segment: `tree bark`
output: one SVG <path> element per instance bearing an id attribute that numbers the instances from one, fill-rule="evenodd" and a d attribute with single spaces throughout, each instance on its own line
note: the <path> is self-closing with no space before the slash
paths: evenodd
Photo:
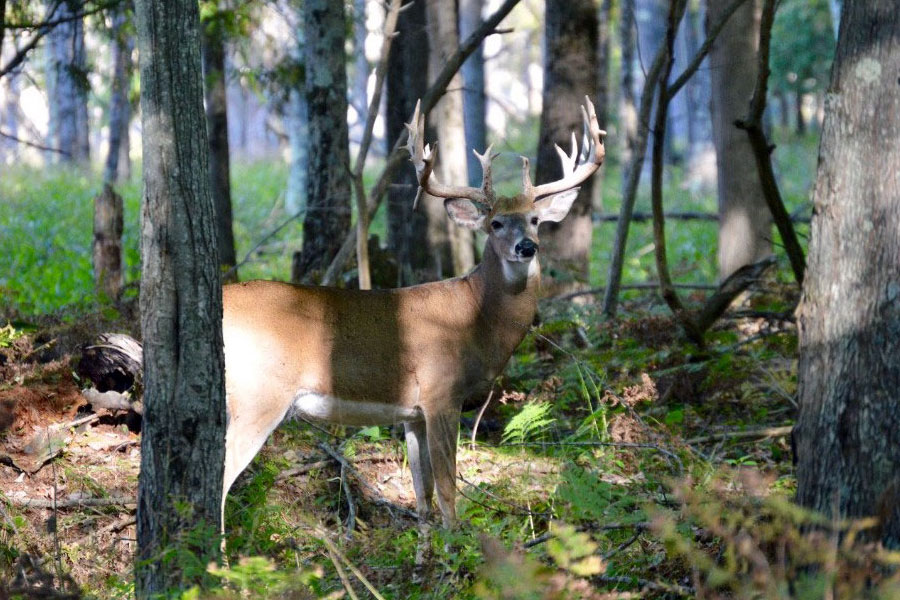
<path id="1" fill-rule="evenodd" d="M 765 201 L 757 170 L 747 167 L 754 164 L 753 153 L 746 135 L 734 125 L 735 120 L 744 118 L 752 94 L 757 72 L 756 52 L 759 30 L 759 0 L 749 0 L 732 16 L 721 35 L 716 39 L 709 56 L 712 91 L 711 104 L 714 142 L 717 158 L 719 212 L 720 216 L 718 258 L 720 279 L 724 279 L 743 265 L 754 263 L 771 254 L 772 220 Z M 727 3 L 707 0 L 707 26 L 716 22 L 727 7 Z"/>
<path id="2" fill-rule="evenodd" d="M 573 132 L 579 137 L 582 129 L 580 108 L 586 95 L 594 99 L 597 95 L 597 68 L 598 14 L 593 0 L 547 0 L 545 20 L 545 67 L 543 98 L 535 180 L 539 184 L 562 178 L 562 171 L 555 144 L 569 151 Z M 592 235 L 592 179 L 583 184 L 567 217 L 562 222 L 545 224 L 541 233 L 543 280 L 543 286 L 548 294 L 567 292 L 588 280 Z"/>
<path id="3" fill-rule="evenodd" d="M 304 233 L 302 251 L 294 256 L 292 268 L 292 281 L 314 282 L 319 280 L 339 248 L 350 227 L 350 198 L 348 129 L 347 122 L 347 79 L 344 49 L 346 22 L 343 2 L 334 2 L 330 0 L 306 0 L 302 7 L 305 45 L 304 49 L 306 72 L 305 90 L 308 108 L 308 147 L 313 151 L 309 152 L 307 171 L 307 210 L 304 220 Z"/>
<path id="4" fill-rule="evenodd" d="M 900 61 L 900 14 L 891 0 L 874 0 L 870 2 L 844 2 L 820 148 L 809 252 L 809 265 L 798 315 L 800 351 L 799 375 L 800 413 L 794 432 L 797 451 L 798 501 L 833 518 L 879 517 L 880 525 L 875 534 L 890 548 L 900 547 L 900 406 L 897 402 L 900 378 L 900 236 L 900 179 L 900 100 L 895 67 Z"/>
<path id="5" fill-rule="evenodd" d="M 435 170 L 440 181 L 458 185 L 468 183 L 466 138 L 463 114 L 463 77 L 458 71 L 448 85 L 446 92 L 438 101 L 428 116 L 435 130 L 441 148 Z M 424 196 L 422 205 L 429 213 L 429 223 L 436 242 L 445 234 L 448 240 L 451 254 L 451 263 L 443 266 L 442 273 L 436 273 L 438 278 L 448 275 L 461 275 L 473 268 L 475 263 L 473 231 L 455 225 L 447 218 L 442 200 Z M 450 56 L 456 52 L 459 46 L 459 35 L 457 29 L 458 16 L 455 4 L 444 0 L 426 0 L 429 41 L 429 81 L 433 81 L 440 72 Z M 442 228 L 446 233 L 439 233 Z"/>
<path id="6" fill-rule="evenodd" d="M 228 281 L 237 281 L 236 258 L 232 219 L 232 207 L 230 181 L 230 166 L 226 88 L 225 53 L 225 33 L 221 15 L 217 12 L 202 24 L 202 59 L 204 78 L 206 125 L 208 134 L 210 187 L 216 210 L 216 217 L 219 263 L 223 273 L 229 273 Z"/>
<path id="7" fill-rule="evenodd" d="M 64 20 L 52 28 L 48 36 L 48 56 L 47 89 L 50 109 L 48 135 L 48 145 L 60 151 L 52 153 L 54 161 L 70 163 L 83 163 L 89 160 L 89 147 L 87 113 L 87 95 L 88 87 L 83 19 L 72 18 L 80 9 L 81 2 L 75 1 L 61 3 L 55 14 L 55 19 Z"/>
<path id="8" fill-rule="evenodd" d="M 131 108 L 128 95 L 133 66 L 131 59 L 134 42 L 130 33 L 126 30 L 127 14 L 122 7 L 115 11 L 112 21 L 112 61 L 113 69 L 110 98 L 109 119 L 109 145 L 104 170 L 104 182 L 112 185 L 118 182 L 122 176 L 120 166 L 123 142 L 126 137 L 131 117 Z"/>
<path id="9" fill-rule="evenodd" d="M 144 359 L 144 405 L 137 521 L 136 597 L 146 598 L 197 583 L 180 570 L 178 561 L 161 561 L 163 553 L 192 554 L 201 565 L 218 557 L 220 545 L 217 535 L 221 528 L 226 414 L 224 387 L 221 278 L 218 264 L 214 206 L 210 191 L 207 155 L 209 150 L 204 117 L 198 4 L 192 0 L 136 0 L 136 13 L 140 58 L 144 189 L 141 220 L 142 276 L 140 296 Z"/>
<path id="10" fill-rule="evenodd" d="M 398 34 L 393 43 L 389 59 L 386 85 L 387 105 L 387 118 L 386 153 L 390 154 L 395 142 L 405 131 L 405 123 L 413 112 L 417 100 L 423 96 L 427 88 L 428 43 L 425 28 L 425 14 L 424 3 L 406 1 L 398 20 Z M 417 182 L 413 168 L 398 169 L 393 177 L 387 200 L 387 236 L 388 248 L 397 261 L 399 276 L 398 285 L 409 285 L 420 282 L 424 273 L 437 270 L 432 261 L 434 253 L 427 235 L 428 215 L 422 211 L 412 211 Z M 433 139 L 433 132 L 426 134 Z M 442 216 L 441 223 L 447 218 Z"/>
<path id="11" fill-rule="evenodd" d="M 471 149 L 483 152 L 487 145 L 486 114 L 486 105 L 483 46 L 481 44 L 464 63 L 461 69 L 464 87 L 463 101 L 465 134 L 468 179 L 470 186 L 477 187 L 481 186 L 481 166 Z M 481 25 L 484 0 L 459 0 L 459 37 L 465 39 Z"/>

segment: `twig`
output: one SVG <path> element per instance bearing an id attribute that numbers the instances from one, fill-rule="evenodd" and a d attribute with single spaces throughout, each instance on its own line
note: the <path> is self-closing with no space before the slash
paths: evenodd
<path id="1" fill-rule="evenodd" d="M 326 541 L 328 537 L 323 537 L 322 540 L 326 546 L 326 550 L 333 565 L 345 589 L 352 600 L 358 600 L 358 597 L 351 584 L 343 568 L 330 540 Z"/>
<path id="2" fill-rule="evenodd" d="M 342 463 L 340 478 L 341 488 L 346 498 L 348 507 L 347 526 L 346 537 L 351 538 L 355 527 L 356 515 L 356 506 L 351 489 L 347 480 L 347 465 Z"/>
<path id="3" fill-rule="evenodd" d="M 67 154 L 58 148 L 51 147 L 43 145 L 20 138 L 16 136 L 0 130 L 0 137 L 14 141 L 39 150 L 58 153 L 61 154 Z"/>
<path id="4" fill-rule="evenodd" d="M 694 444 L 720 440 L 725 440 L 755 438 L 761 438 L 780 437 L 790 435 L 793 429 L 793 424 L 786 426 L 778 426 L 752 430 L 721 432 L 696 437 L 685 440 L 685 444 Z"/>
<path id="5" fill-rule="evenodd" d="M 377 600 L 386 600 L 379 592 L 369 581 L 363 574 L 337 547 L 331 540 L 327 532 L 321 526 L 317 526 L 313 529 L 318 539 L 324 543 L 330 552 L 345 564 L 348 568 L 369 591 Z"/>
<path id="6" fill-rule="evenodd" d="M 492 398 L 494 391 L 493 385 L 484 403 L 478 413 L 472 428 L 470 447 L 474 449 L 476 441 L 476 437 L 479 424 Z"/>
<path id="7" fill-rule="evenodd" d="M 640 536 L 644 531 L 638 527 L 632 537 L 615 548 L 607 552 L 602 554 L 602 557 L 605 561 L 614 556 L 627 548 L 637 541 Z"/>
<path id="8" fill-rule="evenodd" d="M 54 338 L 46 342 L 33 349 L 23 356 L 20 360 L 23 362 L 32 356 L 40 352 L 53 346 L 58 342 L 58 338 Z"/>
<path id="9" fill-rule="evenodd" d="M 283 481 L 295 476 L 304 474 L 311 471 L 321 469 L 329 466 L 336 462 L 331 458 L 327 459 L 305 464 L 280 472 L 276 478 L 276 482 Z"/>
<path id="10" fill-rule="evenodd" d="M 581 526 L 576 529 L 579 531 L 609 531 L 621 529 L 625 529 L 635 527 L 639 532 L 649 529 L 649 522 L 638 522 L 634 523 L 617 523 L 609 524 L 597 527 L 590 525 Z M 527 549 L 543 543 L 551 539 L 554 534 L 549 532 L 536 538 L 524 542 L 523 547 Z"/>
<path id="11" fill-rule="evenodd" d="M 349 462 L 348 459 L 335 450 L 328 444 L 324 442 L 320 442 L 319 446 L 328 454 L 342 465 L 346 466 L 348 470 L 359 482 L 366 489 L 374 496 L 374 502 L 378 505 L 384 506 L 393 514 L 395 511 L 401 514 L 417 519 L 418 515 L 413 511 L 401 506 L 395 505 L 384 498 L 372 485 L 367 482 Z"/>
<path id="12" fill-rule="evenodd" d="M 457 478 L 469 486 L 501 503 L 511 507 L 513 511 L 493 507 L 470 496 L 466 495 L 463 491 L 458 489 L 460 494 L 472 502 L 490 510 L 496 512 L 516 516 L 533 517 L 531 516 L 548 517 L 553 516 L 553 512 L 536 512 L 529 509 L 531 508 L 524 508 L 509 501 L 495 494 L 468 481 L 461 475 L 457 473 Z"/>
<path id="13" fill-rule="evenodd" d="M 591 578 L 594 581 L 599 583 L 620 584 L 625 584 L 635 586 L 639 586 L 643 589 L 651 591 L 659 591 L 678 594 L 678 595 L 691 598 L 695 597 L 696 592 L 693 588 L 679 585 L 653 581 L 629 576 L 616 576 L 598 575 Z"/>
<path id="14" fill-rule="evenodd" d="M 576 297 L 587 295 L 596 295 L 605 293 L 606 287 L 598 287 L 573 292 L 551 298 L 548 300 L 559 301 L 564 301 L 572 299 Z M 700 290 L 713 290 L 718 289 L 718 286 L 712 284 L 694 283 L 673 283 L 672 286 L 677 289 Z M 658 290 L 659 286 L 659 282 L 643 282 L 639 283 L 620 285 L 619 290 Z"/>

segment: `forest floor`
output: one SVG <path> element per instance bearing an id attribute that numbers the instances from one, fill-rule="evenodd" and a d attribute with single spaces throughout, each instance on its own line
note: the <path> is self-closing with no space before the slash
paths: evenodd
<path id="1" fill-rule="evenodd" d="M 799 527 L 808 518 L 788 504 L 795 488 L 788 431 L 796 415 L 796 335 L 791 308 L 798 298 L 794 286 L 769 279 L 759 285 L 710 333 L 704 350 L 688 344 L 653 293 L 630 301 L 615 322 L 599 320 L 595 304 L 548 301 L 541 306 L 541 317 L 497 384 L 471 443 L 481 398 L 464 416 L 460 434 L 458 501 L 461 525 L 452 533 L 433 527 L 425 572 L 415 566 L 420 534 L 412 513 L 415 503 L 400 434 L 388 428 L 314 428 L 302 423 L 285 424 L 273 436 L 230 496 L 226 515 L 230 571 L 212 572 L 231 593 L 319 597 L 343 595 L 348 584 L 364 597 L 363 579 L 386 598 L 600 598 L 720 596 L 745 597 L 791 587 L 813 593 L 827 585 L 853 585 L 853 574 L 819 576 L 811 569 L 821 548 L 799 544 Z M 89 409 L 74 371 L 82 347 L 103 331 L 136 332 L 133 311 L 107 311 L 68 321 L 44 317 L 26 328 L 8 327 L 0 341 L 0 512 L 0 581 L 26 577 L 36 585 L 53 574 L 57 591 L 73 585 L 94 598 L 130 596 L 136 488 L 140 460 L 139 418 Z"/>

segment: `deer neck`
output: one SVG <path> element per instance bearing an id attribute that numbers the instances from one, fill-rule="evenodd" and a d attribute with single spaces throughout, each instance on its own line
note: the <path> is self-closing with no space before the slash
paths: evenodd
<path id="1" fill-rule="evenodd" d="M 517 263 L 503 260 L 488 242 L 486 246 L 481 264 L 468 277 L 479 306 L 478 320 L 492 333 L 487 339 L 487 344 L 498 359 L 502 359 L 503 365 L 528 332 L 537 309 L 537 302 L 540 286 L 540 266 L 537 258 L 527 263 Z"/>

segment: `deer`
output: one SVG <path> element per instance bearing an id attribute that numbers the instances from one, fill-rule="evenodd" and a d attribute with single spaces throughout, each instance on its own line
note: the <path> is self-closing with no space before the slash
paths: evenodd
<path id="1" fill-rule="evenodd" d="M 403 424 L 419 522 L 429 521 L 435 489 L 444 528 L 452 528 L 456 520 L 456 460 L 458 429 L 462 402 L 475 394 L 486 393 L 532 325 L 539 297 L 540 277 L 538 227 L 542 222 L 563 220 L 573 203 L 579 188 L 602 164 L 605 151 L 593 104 L 588 97 L 582 109 L 584 129 L 580 154 L 573 131 L 570 154 L 556 146 L 563 168 L 563 179 L 537 186 L 531 183 L 528 158 L 522 156 L 523 190 L 512 197 L 495 195 L 491 176 L 492 146 L 478 156 L 483 172 L 481 188 L 441 184 L 433 174 L 438 147 L 424 144 L 424 116 L 417 105 L 410 124 L 407 146 L 418 180 L 417 200 L 424 194 L 443 199 L 447 214 L 456 225 L 488 234 L 481 263 L 461 277 L 396 289 L 367 291 L 299 285 L 268 281 L 254 281 L 225 285 L 223 330 L 226 367 L 227 424 L 223 498 L 278 425 L 288 418 L 354 426 Z"/>

